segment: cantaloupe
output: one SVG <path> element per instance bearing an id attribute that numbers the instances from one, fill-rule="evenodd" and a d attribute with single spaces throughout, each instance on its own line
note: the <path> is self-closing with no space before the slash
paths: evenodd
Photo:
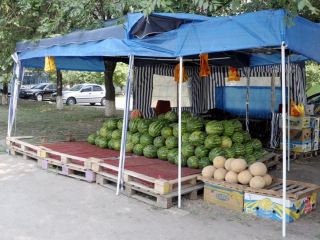
<path id="1" fill-rule="evenodd" d="M 244 185 L 250 184 L 249 183 L 252 178 L 253 177 L 249 171 L 250 170 L 243 170 L 245 171 L 241 171 L 238 175 L 238 182 Z"/>
<path id="2" fill-rule="evenodd" d="M 226 170 L 231 171 L 231 163 L 234 159 L 235 158 L 230 158 L 225 161 L 225 165 L 224 166 Z"/>
<path id="3" fill-rule="evenodd" d="M 214 173 L 216 169 L 214 166 L 210 165 L 208 166 L 207 166 L 202 169 L 202 176 L 208 178 L 213 178 Z"/>
<path id="4" fill-rule="evenodd" d="M 213 166 L 218 169 L 219 168 L 223 168 L 225 164 L 226 159 L 222 156 L 218 156 L 214 158 L 213 161 Z"/>
<path id="5" fill-rule="evenodd" d="M 238 183 L 238 174 L 232 171 L 228 171 L 225 177 L 225 181 L 231 183 Z"/>
<path id="6" fill-rule="evenodd" d="M 261 177 L 265 175 L 267 172 L 267 168 L 265 164 L 261 162 L 256 162 L 251 165 L 250 165 L 249 169 L 250 173 L 254 176 L 261 176 Z"/>
<path id="7" fill-rule="evenodd" d="M 267 186 L 271 185 L 272 181 L 272 177 L 268 174 L 264 175 L 263 177 L 265 181 L 266 186 Z"/>
<path id="8" fill-rule="evenodd" d="M 265 181 L 263 177 L 259 176 L 254 176 L 250 181 L 250 187 L 258 189 L 260 189 L 264 188 L 266 184 L 265 185 Z"/>
<path id="9" fill-rule="evenodd" d="M 215 170 L 214 173 L 214 179 L 217 180 L 224 180 L 227 172 L 224 168 L 219 168 Z"/>
<path id="10" fill-rule="evenodd" d="M 231 171 L 238 173 L 246 169 L 247 168 L 247 164 L 245 160 L 243 159 L 234 159 L 231 163 L 231 167 L 230 165 Z"/>

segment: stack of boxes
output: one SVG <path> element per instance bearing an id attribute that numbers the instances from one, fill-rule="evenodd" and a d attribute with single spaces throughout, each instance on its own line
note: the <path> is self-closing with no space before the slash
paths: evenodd
<path id="1" fill-rule="evenodd" d="M 292 152 L 299 153 L 303 153 L 313 151 L 319 149 L 319 129 L 320 117 L 309 116 L 297 117 L 292 117 L 291 115 L 289 127 L 290 131 L 290 148 Z M 279 125 L 282 129 L 282 122 L 280 118 Z M 280 147 L 282 150 L 282 139 L 281 137 Z"/>

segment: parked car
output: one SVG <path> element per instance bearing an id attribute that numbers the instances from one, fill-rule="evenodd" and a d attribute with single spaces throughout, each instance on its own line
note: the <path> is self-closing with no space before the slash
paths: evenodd
<path id="1" fill-rule="evenodd" d="M 103 107 L 106 103 L 105 93 L 105 89 L 104 86 L 96 84 L 78 84 L 69 89 L 62 92 L 62 97 L 63 103 L 67 104 L 68 105 L 73 105 L 79 103 L 88 103 L 91 105 L 95 105 L 96 103 L 100 103 Z"/>
<path id="2" fill-rule="evenodd" d="M 49 100 L 50 100 L 52 94 L 56 92 L 56 85 L 51 83 L 42 83 L 34 86 L 29 89 L 21 89 L 19 93 L 19 97 L 23 99 L 33 99 L 38 101 Z"/>

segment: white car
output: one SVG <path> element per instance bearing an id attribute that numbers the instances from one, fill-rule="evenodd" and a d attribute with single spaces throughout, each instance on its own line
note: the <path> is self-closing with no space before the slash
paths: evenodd
<path id="1" fill-rule="evenodd" d="M 105 89 L 104 86 L 95 84 L 79 84 L 74 86 L 68 90 L 62 92 L 62 97 L 63 103 L 64 103 L 68 105 L 73 105 L 79 103 L 88 103 L 91 105 L 95 105 L 96 103 L 100 103 L 103 107 L 106 103 L 105 93 Z"/>

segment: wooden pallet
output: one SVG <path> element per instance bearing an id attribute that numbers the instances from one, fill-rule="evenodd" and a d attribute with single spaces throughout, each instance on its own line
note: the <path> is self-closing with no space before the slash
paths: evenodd
<path id="1" fill-rule="evenodd" d="M 244 190 L 247 186 L 239 184 L 231 183 L 226 182 L 221 180 L 216 180 L 212 178 L 207 178 L 202 176 L 198 176 L 198 180 L 199 180 L 205 183 L 209 183 L 214 184 L 219 186 L 233 189 L 241 191 L 245 191 Z"/>
<path id="2" fill-rule="evenodd" d="M 267 154 L 262 158 L 257 161 L 260 162 L 264 163 L 267 167 L 269 169 L 277 168 L 280 163 L 280 155 L 276 153 L 271 152 Z"/>
<path id="3" fill-rule="evenodd" d="M 29 143 L 27 143 L 21 140 L 22 139 L 29 138 L 33 138 L 30 136 L 27 136 L 23 137 L 8 137 L 6 138 L 6 142 L 10 152 L 10 154 L 15 155 L 23 155 L 21 156 L 25 159 L 38 160 L 40 156 L 40 150 L 39 146 L 36 146 Z"/>
<path id="4" fill-rule="evenodd" d="M 297 153 L 293 152 L 290 154 L 290 158 L 294 160 L 301 160 L 310 159 L 316 157 L 320 155 L 320 150 L 315 150 L 313 151 L 301 153 Z"/>
<path id="5" fill-rule="evenodd" d="M 178 185 L 178 179 L 171 180 L 167 180 L 150 177 L 133 171 L 128 170 L 124 170 L 123 174 L 125 183 L 151 193 L 156 194 L 165 194 L 177 191 Z M 109 174 L 116 177 L 118 172 L 118 167 L 110 164 L 105 163 L 100 159 L 94 158 L 90 158 L 91 163 L 93 172 L 103 175 L 106 172 L 103 170 L 107 170 L 108 172 L 112 172 L 115 174 Z M 197 178 L 200 174 L 192 174 L 194 175 L 186 176 L 181 178 L 181 184 L 182 188 L 186 188 L 197 185 Z"/>

